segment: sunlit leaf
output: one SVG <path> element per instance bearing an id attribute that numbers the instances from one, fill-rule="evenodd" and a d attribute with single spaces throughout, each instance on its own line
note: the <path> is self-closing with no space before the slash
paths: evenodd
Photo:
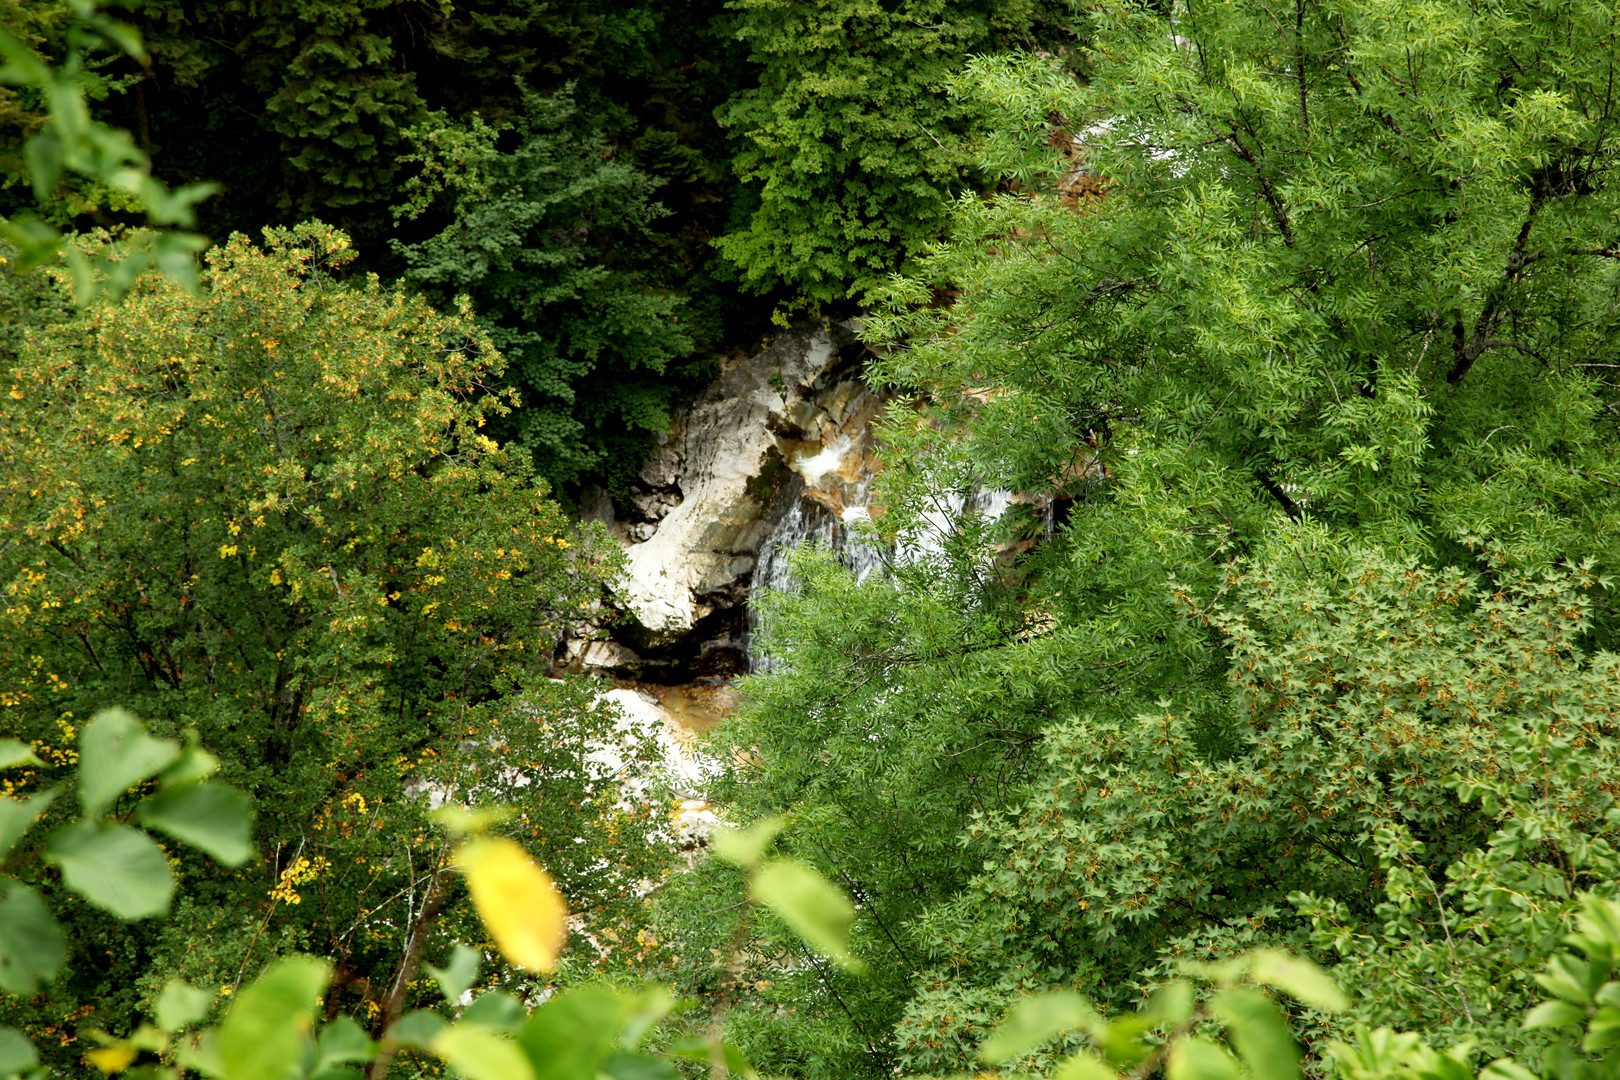
<path id="1" fill-rule="evenodd" d="M 155 1003 L 153 1016 L 159 1028 L 167 1032 L 175 1032 L 195 1024 L 206 1016 L 213 1001 L 213 994 L 206 990 L 193 987 L 178 979 L 171 979 L 165 984 Z"/>
<path id="2" fill-rule="evenodd" d="M 121 1042 L 89 1051 L 84 1055 L 90 1063 L 104 1073 L 111 1074 L 120 1072 L 128 1068 L 139 1054 L 139 1048 L 128 1042 Z"/>
<path id="3" fill-rule="evenodd" d="M 719 857 L 742 867 L 750 869 L 759 863 L 772 841 L 785 825 L 785 821 L 779 817 L 771 817 L 763 820 L 742 831 L 722 827 L 716 828 L 710 840 L 712 848 Z"/>
<path id="4" fill-rule="evenodd" d="M 537 1080 L 570 1080 L 582 1076 L 594 1076 L 603 1061 L 616 1051 L 622 1027 L 631 1012 L 632 1003 L 624 996 L 602 986 L 585 986 L 556 995 L 536 1010 L 519 1033 L 518 1041 L 532 1066 Z"/>
<path id="5" fill-rule="evenodd" d="M 1020 1058 L 1063 1033 L 1085 1027 L 1094 1021 L 1096 1014 L 1089 1002 L 1079 994 L 1068 992 L 1036 995 L 1018 1002 L 1005 1019 L 980 1046 L 979 1057 L 987 1063 L 1000 1064 Z"/>
<path id="6" fill-rule="evenodd" d="M 533 862 L 523 848 L 509 839 L 478 837 L 464 844 L 457 856 L 457 864 L 464 871 L 475 908 L 505 958 L 517 966 L 539 971 L 550 971 L 567 936 L 567 910 L 550 877 Z"/>
<path id="7" fill-rule="evenodd" d="M 1178 1041 L 1171 1047 L 1166 1068 L 1167 1080 L 1239 1080 L 1241 1072 L 1237 1062 L 1227 1050 L 1210 1040 L 1200 1037 L 1188 1037 Z M 1262 1080 L 1272 1080 L 1268 1075 Z"/>
<path id="8" fill-rule="evenodd" d="M 446 1000 L 452 1003 L 458 1003 L 463 995 L 473 984 L 477 977 L 480 959 L 479 952 L 458 941 L 454 946 L 449 960 L 443 969 L 429 964 L 423 966 L 435 980 Z"/>
<path id="9" fill-rule="evenodd" d="M 534 1073 L 529 1061 L 512 1041 L 479 1024 L 463 1022 L 445 1027 L 430 1043 L 430 1050 L 443 1060 L 456 1072 L 470 1080 L 534 1080 Z"/>
<path id="10" fill-rule="evenodd" d="M 1118 1073 L 1091 1053 L 1081 1053 L 1063 1061 L 1051 1076 L 1050 1080 L 1118 1080 Z"/>
<path id="11" fill-rule="evenodd" d="M 613 1080 L 680 1080 L 680 1073 L 670 1062 L 643 1054 L 626 1052 L 613 1055 L 602 1064 L 600 1072 Z"/>
<path id="12" fill-rule="evenodd" d="M 529 1015 L 519 1000 L 511 994 L 496 991 L 482 994 L 465 1009 L 460 1018 L 462 1022 L 475 1023 L 503 1032 L 514 1032 L 523 1026 Z"/>
<path id="13" fill-rule="evenodd" d="M 12 738 L 0 739 L 0 769 L 11 768 L 20 765 L 39 765 L 40 761 L 27 744 Z"/>
<path id="14" fill-rule="evenodd" d="M 1300 1053 L 1283 1015 L 1274 1002 L 1259 991 L 1241 988 L 1221 992 L 1209 1002 L 1209 1010 L 1226 1024 L 1229 1037 L 1252 1074 L 1270 1080 L 1297 1080 Z"/>
<path id="15" fill-rule="evenodd" d="M 331 970 L 326 962 L 305 956 L 292 956 L 279 959 L 240 993 L 220 1028 L 218 1050 L 223 1080 L 283 1080 L 304 1054 L 319 998 L 328 981 Z"/>
<path id="16" fill-rule="evenodd" d="M 813 949 L 836 960 L 850 970 L 862 970 L 863 964 L 849 953 L 849 932 L 854 920 L 854 908 L 847 897 L 812 868 L 796 860 L 773 860 L 761 867 L 752 878 L 749 888 L 754 898 L 774 911 Z"/>
<path id="17" fill-rule="evenodd" d="M 1338 1012 L 1349 1008 L 1348 1000 L 1326 973 L 1310 961 L 1275 950 L 1262 950 L 1255 955 L 1250 975 L 1256 982 L 1277 988 L 1304 1004 L 1326 1012 Z"/>

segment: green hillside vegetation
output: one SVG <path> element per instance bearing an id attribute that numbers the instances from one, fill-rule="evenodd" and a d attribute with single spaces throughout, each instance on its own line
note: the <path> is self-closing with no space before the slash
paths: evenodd
<path id="1" fill-rule="evenodd" d="M 1613 172 L 1620 9 L 1591 0 L 1512 5 L 1335 0 L 997 5 L 883 0 L 664 5 L 143 4 L 121 12 L 0 0 L 4 207 L 0 323 L 0 1076 L 538 1080 L 1026 1076 L 1084 1080 L 1589 1080 L 1620 1075 L 1620 617 L 1612 597 L 1620 540 L 1620 207 Z M 890 391 L 875 542 L 895 553 L 886 572 L 859 580 L 828 550 L 798 551 L 793 586 L 755 597 L 769 669 L 740 683 L 744 706 L 711 736 L 726 831 L 689 860 L 670 850 L 652 739 L 627 729 L 590 683 L 546 677 L 559 627 L 594 609 L 623 565 L 617 544 L 566 512 L 587 484 L 617 490 L 720 351 L 756 345 L 771 317 L 863 315 L 870 384 Z M 1000 519 L 939 510 L 995 489 L 1014 496 Z"/>

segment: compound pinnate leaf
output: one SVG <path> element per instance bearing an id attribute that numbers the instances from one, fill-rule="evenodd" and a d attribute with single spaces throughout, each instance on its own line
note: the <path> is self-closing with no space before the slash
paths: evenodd
<path id="1" fill-rule="evenodd" d="M 79 895 L 121 919 L 132 920 L 161 914 L 167 911 L 175 884 L 164 854 L 150 838 L 132 827 L 79 824 L 51 833 L 44 853 L 46 861 L 60 866 L 64 884 Z"/>
<path id="2" fill-rule="evenodd" d="M 467 842 L 458 853 L 457 863 L 464 872 L 476 910 L 504 956 L 516 966 L 546 972 L 553 967 L 567 935 L 567 910 L 549 875 L 538 867 L 519 844 L 507 839 L 478 837 Z"/>
<path id="3" fill-rule="evenodd" d="M 87 818 L 97 817 L 120 795 L 133 786 L 159 773 L 180 756 L 180 747 L 175 741 L 152 738 L 134 717 L 121 709 L 100 712 L 85 726 L 80 735 L 79 793 L 82 810 Z"/>
<path id="4" fill-rule="evenodd" d="M 318 1000 L 329 979 L 330 969 L 326 962 L 305 956 L 292 956 L 278 960 L 240 994 L 220 1029 L 218 1048 L 223 1080 L 283 1080 L 302 1058 Z"/>
<path id="5" fill-rule="evenodd" d="M 61 930 L 41 898 L 33 889 L 12 882 L 0 898 L 0 990 L 25 997 L 34 994 L 41 985 L 53 979 L 65 956 L 66 944 Z"/>
<path id="6" fill-rule="evenodd" d="M 848 934 L 854 920 L 854 908 L 847 897 L 812 868 L 795 860 L 774 860 L 761 867 L 751 880 L 751 893 L 756 900 L 775 911 L 812 948 L 834 959 L 849 970 L 860 970 L 864 965 L 849 953 Z"/>
<path id="7" fill-rule="evenodd" d="M 202 850 L 222 864 L 235 867 L 246 861 L 253 852 L 251 840 L 251 814 L 246 797 L 233 788 L 218 783 L 187 786 L 160 793 L 142 802 L 136 810 L 142 823 Z"/>

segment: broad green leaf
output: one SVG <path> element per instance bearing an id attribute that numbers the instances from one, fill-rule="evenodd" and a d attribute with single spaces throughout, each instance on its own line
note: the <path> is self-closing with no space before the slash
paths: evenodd
<path id="1" fill-rule="evenodd" d="M 1584 1009 L 1564 1001 L 1547 999 L 1529 1011 L 1524 1020 L 1522 1026 L 1527 1029 L 1536 1028 L 1554 1028 L 1584 1023 L 1587 1014 Z"/>
<path id="2" fill-rule="evenodd" d="M 0 856 L 4 856 L 18 840 L 46 810 L 54 798 L 54 791 L 45 791 L 34 795 L 24 801 L 0 796 Z"/>
<path id="3" fill-rule="evenodd" d="M 130 826 L 81 824 L 54 831 L 48 839 L 44 859 L 61 867 L 63 883 L 74 892 L 121 919 L 132 920 L 165 913 L 174 890 L 174 880 L 162 851 L 150 838 Z"/>
<path id="4" fill-rule="evenodd" d="M 1158 1026 L 1155 1020 L 1139 1013 L 1120 1015 L 1105 1023 L 1098 1023 L 1092 1033 L 1094 1044 L 1110 1062 L 1122 1068 L 1133 1067 L 1145 1058 L 1151 1050 L 1144 1037 Z"/>
<path id="5" fill-rule="evenodd" d="M 675 1008 L 676 1000 L 666 987 L 655 984 L 644 986 L 640 995 L 631 1001 L 632 1009 L 622 1028 L 621 1045 L 632 1050 L 638 1047 L 646 1034 Z"/>
<path id="6" fill-rule="evenodd" d="M 161 1030 L 172 1033 L 194 1025 L 206 1016 L 215 996 L 208 991 L 194 987 L 178 979 L 170 979 L 160 992 L 154 1006 L 154 1019 Z"/>
<path id="7" fill-rule="evenodd" d="M 326 962 L 307 956 L 288 956 L 274 962 L 260 977 L 241 991 L 220 1028 L 218 1048 L 223 1080 L 283 1080 L 302 1058 L 319 997 L 327 983 L 331 972 Z"/>
<path id="8" fill-rule="evenodd" d="M 1050 1080 L 1118 1080 L 1118 1073 L 1094 1055 L 1087 1052 L 1077 1054 L 1062 1062 L 1051 1076 Z"/>
<path id="9" fill-rule="evenodd" d="M 1620 1044 L 1620 1010 L 1613 1007 L 1602 1007 L 1591 1020 L 1582 1041 L 1582 1049 L 1588 1053 L 1599 1053 Z"/>
<path id="10" fill-rule="evenodd" d="M 7 1026 L 0 1026 L 0 1076 L 7 1076 L 33 1068 L 38 1062 L 38 1054 L 32 1042 L 17 1029 Z"/>
<path id="11" fill-rule="evenodd" d="M 1178 1040 L 1170 1049 L 1166 1071 L 1167 1080 L 1240 1080 L 1241 1072 L 1237 1062 L 1224 1048 L 1206 1038 L 1194 1036 Z M 1260 1074 L 1254 1080 L 1273 1080 L 1268 1074 Z"/>
<path id="12" fill-rule="evenodd" d="M 1509 1059 L 1503 1058 L 1489 1063 L 1479 1074 L 1479 1080 L 1544 1080 L 1528 1069 Z"/>
<path id="13" fill-rule="evenodd" d="M 320 1030 L 316 1040 L 314 1072 L 318 1073 L 342 1064 L 369 1061 L 375 1052 L 377 1046 L 356 1021 L 347 1016 L 339 1016 Z"/>
<path id="14" fill-rule="evenodd" d="M 253 854 L 251 838 L 251 814 L 247 799 L 238 790 L 222 784 L 200 784 L 164 791 L 145 800 L 136 808 L 141 823 L 198 848 L 225 866 L 238 866 Z"/>
<path id="15" fill-rule="evenodd" d="M 26 44 L 5 30 L 0 30 L 0 54 L 7 62 L 7 66 L 0 70 L 0 81 L 15 83 L 26 83 L 40 86 L 52 81 L 52 72 Z"/>
<path id="16" fill-rule="evenodd" d="M 426 1049 L 447 1023 L 441 1015 L 430 1010 L 419 1009 L 407 1013 L 396 1022 L 388 1032 L 388 1037 L 403 1045 Z"/>
<path id="17" fill-rule="evenodd" d="M 473 984 L 477 977 L 480 959 L 479 951 L 457 941 L 446 967 L 441 968 L 429 964 L 423 965 L 435 980 L 446 1000 L 453 1004 L 458 1004 L 462 996 Z"/>
<path id="18" fill-rule="evenodd" d="M 1209 1002 L 1210 1011 L 1226 1024 L 1229 1039 L 1233 1042 L 1252 1075 L 1270 1080 L 1297 1080 L 1300 1053 L 1283 1015 L 1274 1002 L 1259 991 L 1241 988 L 1223 991 Z"/>
<path id="19" fill-rule="evenodd" d="M 175 1061 L 180 1068 L 193 1070 L 205 1076 L 218 1078 L 223 1076 L 224 1069 L 219 1052 L 219 1033 L 217 1028 L 209 1028 L 190 1036 L 177 1039 L 175 1043 Z"/>
<path id="20" fill-rule="evenodd" d="M 522 1027 L 528 1015 L 521 1002 L 511 994 L 496 991 L 482 994 L 468 1006 L 459 1018 L 462 1022 L 479 1024 L 501 1032 L 514 1032 Z"/>
<path id="21" fill-rule="evenodd" d="M 712 1039 L 690 1038 L 674 1039 L 664 1050 L 666 1057 L 701 1063 L 710 1063 L 717 1049 L 729 1073 L 752 1080 L 757 1080 L 759 1074 L 733 1044 L 722 1042 L 716 1044 Z"/>
<path id="22" fill-rule="evenodd" d="M 1150 1018 L 1159 1025 L 1168 1029 L 1174 1029 L 1187 1022 L 1194 1013 L 1194 993 L 1192 984 L 1184 979 L 1176 979 L 1158 988 L 1141 1011 L 1144 1016 Z"/>
<path id="23" fill-rule="evenodd" d="M 535 1011 L 518 1035 L 518 1041 L 532 1066 L 537 1080 L 571 1080 L 583 1076 L 593 1076 L 604 1060 L 616 1051 L 621 1029 L 632 1010 L 632 1003 L 622 995 L 604 987 L 588 985 L 556 995 Z"/>
<path id="24" fill-rule="evenodd" d="M 432 1041 L 429 1048 L 456 1072 L 470 1080 L 534 1080 L 534 1072 L 529 1061 L 514 1043 L 480 1024 L 462 1022 L 445 1027 Z"/>
<path id="25" fill-rule="evenodd" d="M 854 907 L 846 896 L 811 867 L 795 860 L 773 860 L 758 868 L 750 883 L 751 895 L 779 915 L 813 949 L 836 960 L 852 972 L 862 970 L 864 965 L 849 953 L 848 934 L 854 919 Z"/>
<path id="26" fill-rule="evenodd" d="M 12 738 L 0 739 L 0 769 L 5 769 L 27 764 L 37 765 L 41 764 L 40 760 L 32 751 L 29 745 Z"/>
<path id="27" fill-rule="evenodd" d="M 99 713 L 86 724 L 80 734 L 79 791 L 81 805 L 86 818 L 96 818 L 119 796 L 135 785 L 159 773 L 180 755 L 180 747 L 171 740 L 152 738 L 135 718 L 121 709 L 111 709 Z"/>
<path id="28" fill-rule="evenodd" d="M 0 880 L 6 891 L 0 898 L 0 991 L 31 997 L 43 984 L 53 980 L 65 957 L 66 943 L 60 928 L 39 895 L 29 887 Z"/>
<path id="29" fill-rule="evenodd" d="M 776 836 L 785 826 L 785 820 L 779 817 L 769 817 L 742 831 L 722 827 L 715 829 L 710 841 L 713 850 L 721 858 L 745 868 L 753 868 L 760 862 L 769 846 Z"/>
<path id="30" fill-rule="evenodd" d="M 602 1064 L 600 1072 L 613 1080 L 680 1080 L 682 1074 L 668 1061 L 637 1053 L 626 1052 L 615 1054 Z"/>
<path id="31" fill-rule="evenodd" d="M 172 764 L 165 769 L 160 776 L 160 790 L 205 782 L 217 772 L 219 764 L 217 758 L 196 744 L 196 736 L 194 732 L 188 737 L 191 741 Z"/>
<path id="32" fill-rule="evenodd" d="M 1279 989 L 1307 1006 L 1326 1012 L 1339 1012 L 1349 1008 L 1348 1000 L 1328 975 L 1317 966 L 1309 961 L 1277 950 L 1262 950 L 1255 955 L 1250 974 L 1254 981 Z"/>
<path id="33" fill-rule="evenodd" d="M 979 1057 L 988 1064 L 1001 1064 L 1020 1058 L 1063 1033 L 1087 1027 L 1095 1021 L 1096 1014 L 1089 1002 L 1078 993 L 1058 992 L 1028 998 L 1017 1003 L 1005 1019 L 980 1046 Z"/>
<path id="34" fill-rule="evenodd" d="M 567 937 L 567 910 L 549 875 L 535 864 L 521 846 L 508 839 L 476 837 L 462 845 L 456 860 L 465 874 L 475 908 L 505 958 L 514 965 L 536 971 L 550 971 Z"/>

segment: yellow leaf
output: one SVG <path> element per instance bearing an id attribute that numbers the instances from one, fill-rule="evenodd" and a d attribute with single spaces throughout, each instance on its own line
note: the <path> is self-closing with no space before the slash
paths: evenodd
<path id="1" fill-rule="evenodd" d="M 475 908 L 503 955 L 517 966 L 540 971 L 550 971 L 566 938 L 567 910 L 549 875 L 535 864 L 519 844 L 502 838 L 474 838 L 461 847 L 457 862 L 466 875 Z"/>
<path id="2" fill-rule="evenodd" d="M 126 1042 L 90 1051 L 85 1054 L 90 1063 L 105 1073 L 111 1074 L 122 1071 L 130 1066 L 138 1054 L 138 1048 Z"/>

